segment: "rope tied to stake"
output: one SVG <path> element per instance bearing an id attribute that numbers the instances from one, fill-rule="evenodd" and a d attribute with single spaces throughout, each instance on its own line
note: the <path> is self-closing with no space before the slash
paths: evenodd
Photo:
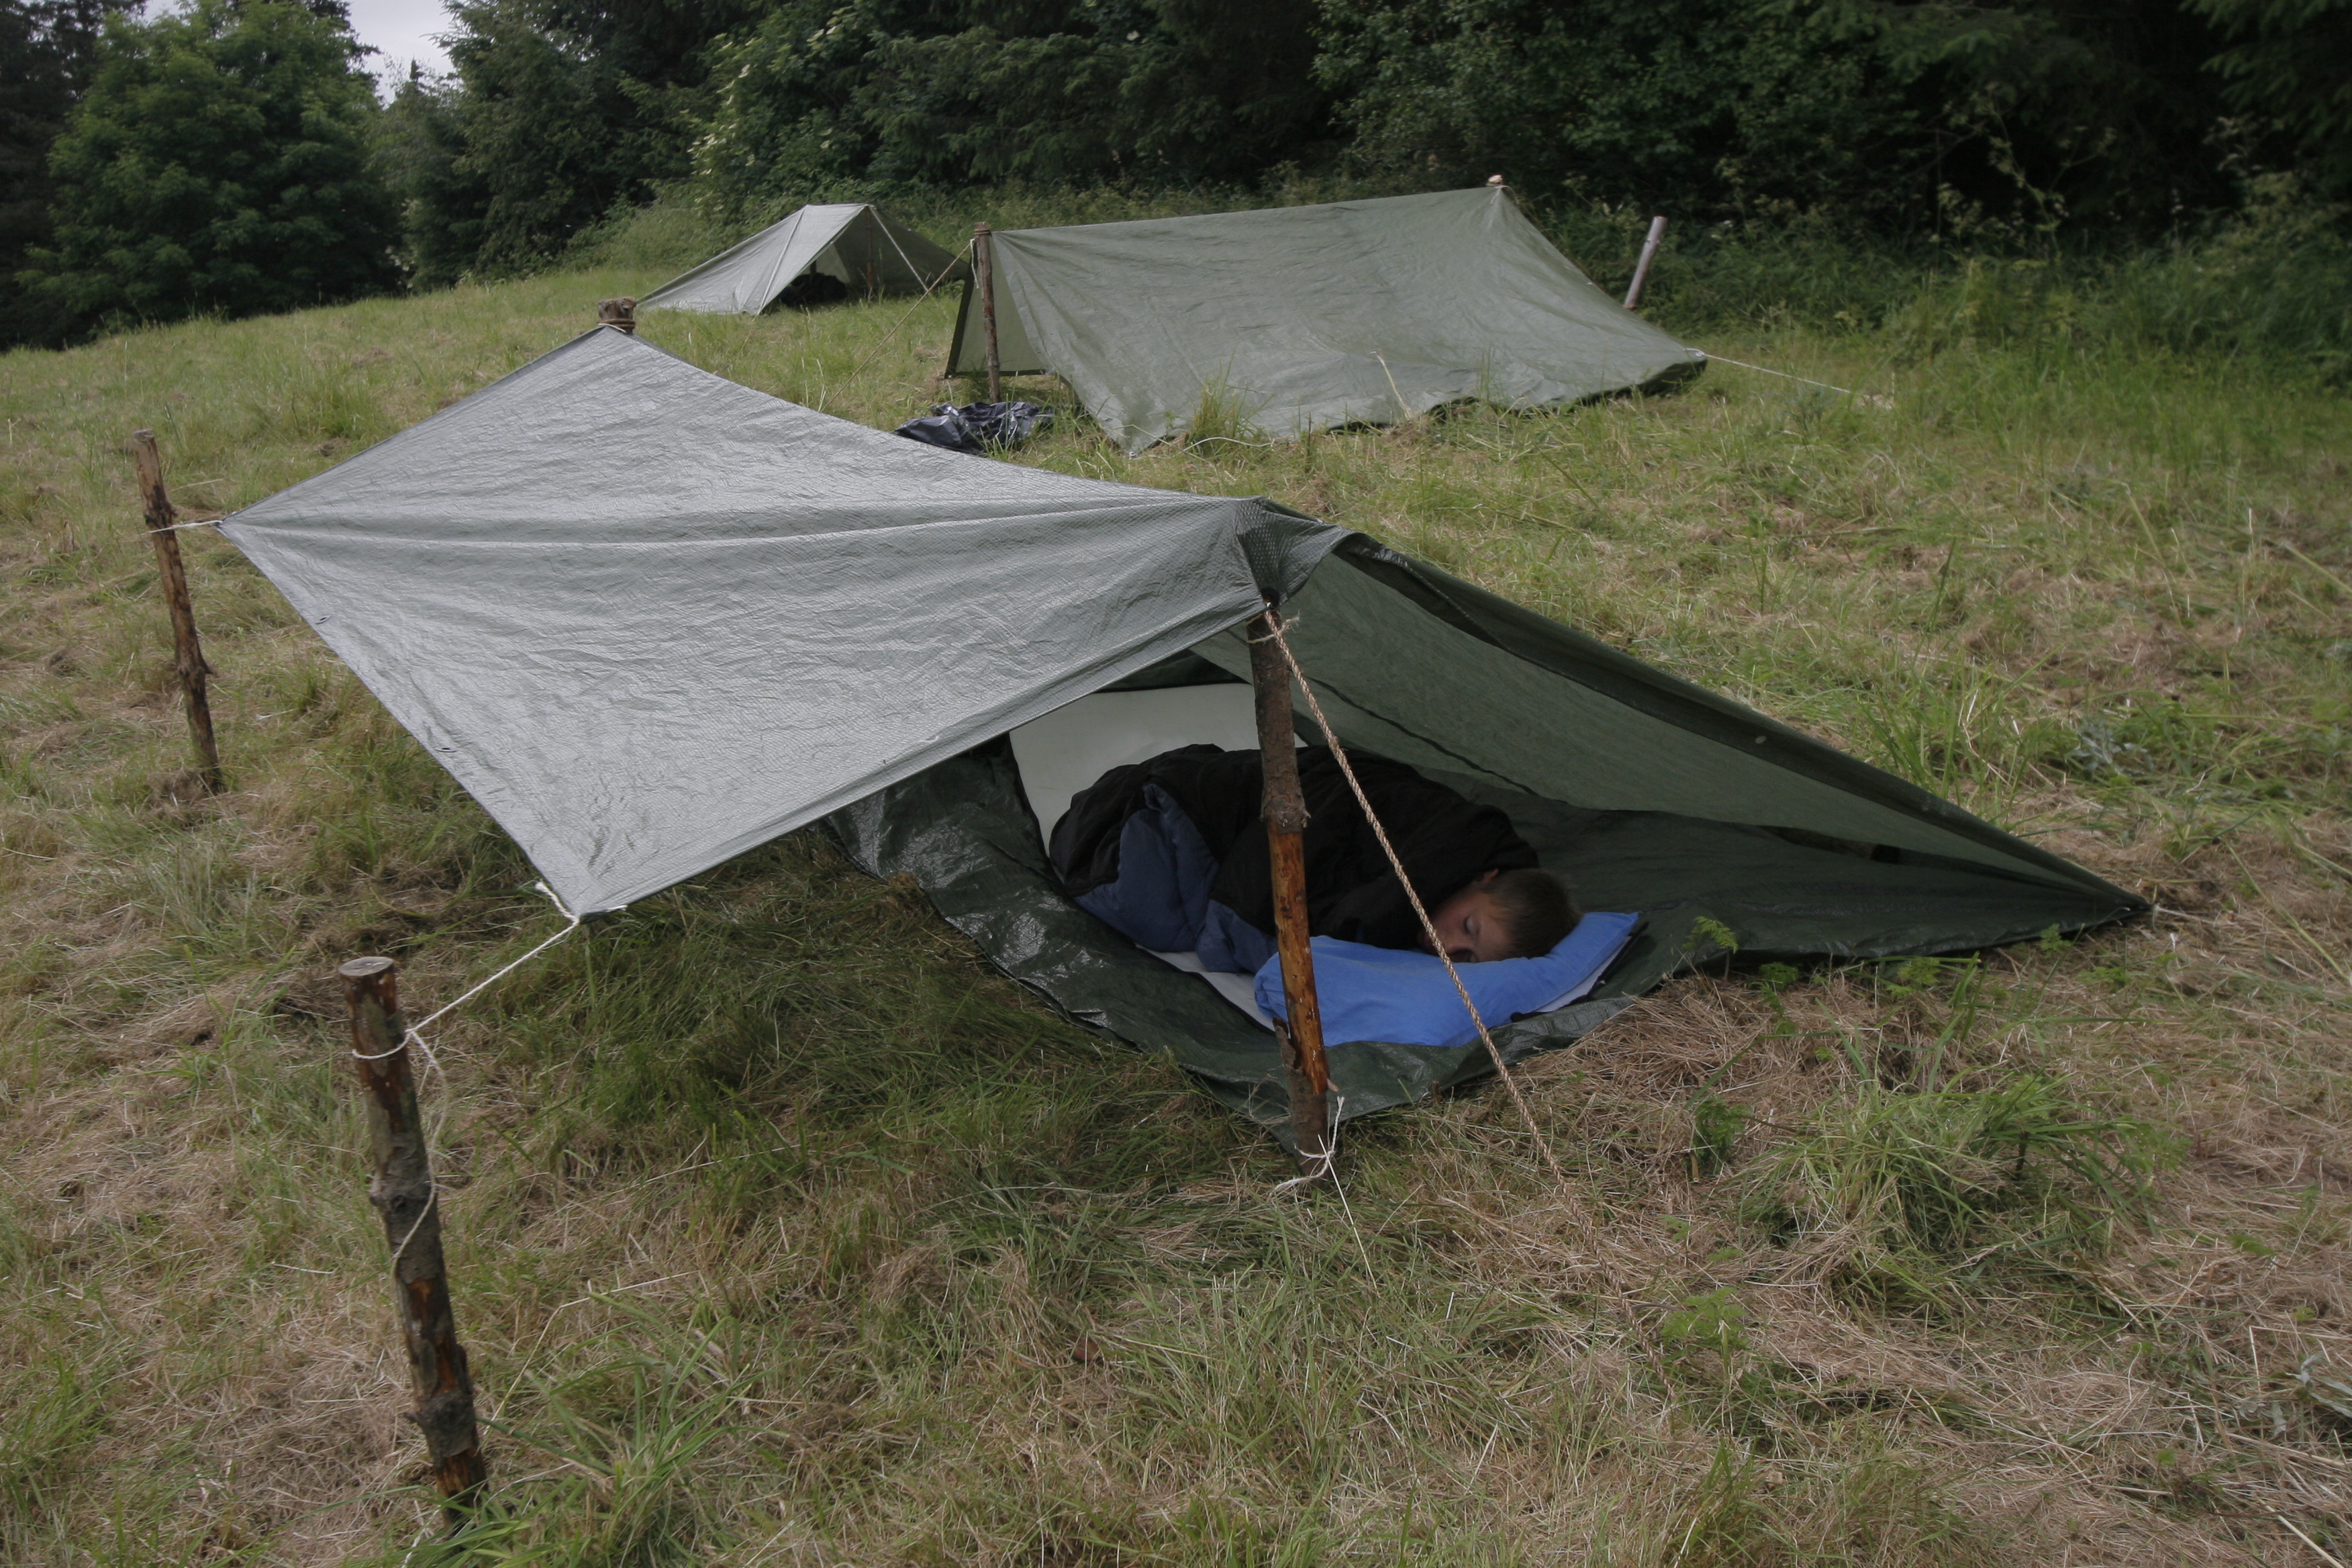
<path id="1" fill-rule="evenodd" d="M 415 1024 L 404 1026 L 400 1040 L 386 1051 L 375 1053 L 350 1052 L 353 1059 L 362 1061 L 383 1060 L 415 1046 L 424 1058 L 427 1073 L 440 1077 L 445 1091 L 444 1102 L 425 1137 L 428 1198 L 391 1254 L 395 1270 L 425 1220 L 436 1215 L 441 1187 L 430 1152 L 442 1147 L 447 1115 L 446 1100 L 446 1075 L 424 1030 L 578 931 L 583 918 L 570 910 L 543 880 L 532 884 L 566 919 L 563 928 Z"/>
<path id="2" fill-rule="evenodd" d="M 1565 1173 L 1545 1138 L 1509 1068 L 1438 934 L 1431 918 L 1356 775 L 1336 731 L 1324 714 L 1316 693 L 1289 647 L 1282 625 L 1270 616 L 1267 619 L 1268 637 L 1279 649 L 1359 805 L 1404 891 L 1435 955 L 1442 961 L 1478 1035 L 1554 1179 L 1565 1184 Z"/>

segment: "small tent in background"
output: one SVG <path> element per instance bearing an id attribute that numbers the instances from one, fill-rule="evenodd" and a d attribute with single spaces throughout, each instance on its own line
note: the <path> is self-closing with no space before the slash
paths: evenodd
<path id="1" fill-rule="evenodd" d="M 908 872 L 992 960 L 1079 1019 L 1171 1054 L 1254 1117 L 1278 1122 L 1287 1098 L 1274 1037 L 1210 981 L 1139 949 L 1064 898 L 1044 845 L 1060 802 L 1110 766 L 1195 741 L 1251 743 L 1244 621 L 1274 596 L 1295 608 L 1290 642 L 1344 742 L 1400 759 L 1507 813 L 1548 864 L 1577 882 L 1590 908 L 1640 911 L 1648 923 L 1591 999 L 1496 1030 L 1507 1056 L 1570 1038 L 1700 955 L 1706 920 L 1730 928 L 1746 955 L 1803 959 L 1956 952 L 2123 918 L 2147 906 L 2086 871 L 1819 741 L 1360 536 L 1268 502 L 1111 484 L 949 453 L 795 406 L 698 369 L 638 339 L 599 328 L 377 447 L 225 520 L 222 528 L 406 727 L 512 837 L 574 911 L 612 910 L 820 819 L 874 872 Z M 1488 1071 L 1485 1052 L 1357 1040 L 1331 1044 L 1332 1081 L 1352 1117 Z"/>
<path id="2" fill-rule="evenodd" d="M 1389 424 L 1452 402 L 1478 399 L 1513 407 L 1551 405 L 1660 383 L 1697 371 L 1704 358 L 1602 293 L 1528 220 L 1504 188 L 1485 189 L 1173 218 L 998 232 L 992 240 L 999 361 L 1005 374 L 1055 373 L 1069 384 L 1101 426 L 1132 452 L 1185 432 L 1206 399 L 1276 437 L 1354 423 Z M 985 371 L 984 324 L 968 289 L 949 364 L 955 374 Z"/>
<path id="3" fill-rule="evenodd" d="M 639 309 L 679 309 L 721 313 L 759 314 L 799 280 L 811 275 L 833 279 L 851 298 L 889 294 L 919 294 L 945 279 L 964 275 L 965 262 L 868 204 L 809 205 L 665 284 L 638 301 Z"/>

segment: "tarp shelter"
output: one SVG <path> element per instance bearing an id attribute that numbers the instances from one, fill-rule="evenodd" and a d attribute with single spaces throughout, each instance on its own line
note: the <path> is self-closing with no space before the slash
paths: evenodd
<path id="1" fill-rule="evenodd" d="M 572 910 L 613 910 L 799 826 L 822 821 L 876 874 L 910 873 L 995 962 L 1083 1021 L 1174 1055 L 1230 1101 L 1271 1122 L 1285 1100 L 1274 1040 L 1209 984 L 1138 949 L 1064 899 L 1047 866 L 1041 828 L 1103 767 L 1198 739 L 1248 744 L 1245 620 L 1276 595 L 1293 615 L 1293 645 L 1345 742 L 1398 757 L 1500 806 L 1592 908 L 1642 911 L 1648 923 L 1592 999 L 1497 1031 L 1516 1055 L 1575 1034 L 1710 948 L 1694 934 L 1705 916 L 1736 931 L 1743 954 L 1793 958 L 1943 952 L 2084 927 L 2143 910 L 2141 900 L 1898 778 L 1370 540 L 1265 501 L 1160 491 L 1080 479 L 929 447 L 791 405 L 701 371 L 635 337 L 599 328 L 377 447 L 226 519 L 221 527 L 420 742 L 509 832 Z M 1353 1116 L 1486 1071 L 1483 1052 L 1357 1042 L 1331 1046 L 1334 1082 Z"/>
<path id="2" fill-rule="evenodd" d="M 992 249 L 999 360 L 1005 374 L 1055 373 L 1069 384 L 1099 425 L 1132 452 L 1188 430 L 1206 401 L 1276 437 L 1356 423 L 1386 424 L 1470 398 L 1520 408 L 1558 405 L 1691 375 L 1704 358 L 1601 292 L 1532 225 L 1505 188 L 1491 188 L 1182 217 L 997 232 Z M 949 364 L 954 374 L 985 370 L 985 333 L 973 290 L 967 290 Z"/>
<path id="3" fill-rule="evenodd" d="M 640 309 L 674 309 L 721 313 L 757 314 L 767 309 L 796 279 L 814 270 L 844 283 L 852 297 L 916 294 L 966 273 L 963 260 L 868 204 L 809 205 L 658 288 L 637 302 Z"/>

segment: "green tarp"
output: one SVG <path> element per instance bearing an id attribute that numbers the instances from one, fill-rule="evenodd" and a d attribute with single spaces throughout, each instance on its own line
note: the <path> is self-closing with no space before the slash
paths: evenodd
<path id="1" fill-rule="evenodd" d="M 1643 913 L 1635 941 L 1590 999 L 1495 1031 L 1509 1060 L 1576 1037 L 1677 970 L 1723 956 L 1699 926 L 1711 920 L 1733 932 L 1742 962 L 1834 960 L 1957 952 L 2125 919 L 2146 910 L 2146 901 L 1911 784 L 1773 721 L 1426 565 L 1351 534 L 1290 602 L 1292 645 L 1343 741 L 1410 762 L 1475 799 L 1498 805 L 1590 908 Z M 1286 1138 L 1285 1078 L 1271 1037 L 1194 976 L 1178 973 L 1066 902 L 1049 869 L 1011 744 L 982 745 L 834 815 L 830 826 L 864 865 L 879 875 L 913 873 L 943 911 L 998 963 L 1083 1021 L 1175 1056 L 1223 1099 Z M 1407 1102 L 1492 1071 L 1483 1051 L 1354 1041 L 1330 1047 L 1333 1079 L 1348 1118 Z M 1122 689 L 1247 679 L 1246 647 L 1232 630 L 1122 684 Z"/>
<path id="2" fill-rule="evenodd" d="M 1678 967 L 1707 955 L 1699 921 L 1721 921 L 1748 957 L 1826 958 L 1956 952 L 2132 915 L 2141 900 L 1900 779 L 1457 579 L 1275 504 L 1102 483 L 933 448 L 789 405 L 700 371 L 635 338 L 601 328 L 375 447 L 226 520 L 222 527 L 409 730 L 508 830 L 571 908 L 585 913 L 623 906 L 797 826 L 822 819 L 877 874 L 908 871 L 992 959 L 1076 1018 L 1174 1056 L 1236 1105 L 1273 1121 L 1282 1096 L 1273 1039 L 1204 981 L 1136 949 L 1059 895 L 1018 755 L 1051 714 L 1066 740 L 1110 728 L 1065 722 L 1084 703 L 1164 704 L 1163 719 L 1118 741 L 1151 750 L 1210 736 L 1182 728 L 1246 676 L 1240 625 L 1275 596 L 1293 616 L 1293 645 L 1345 742 L 1405 760 L 1503 809 L 1591 907 L 1640 911 L 1648 923 L 1593 999 L 1502 1031 L 1512 1052 L 1571 1037 Z M 1346 1115 L 1379 1110 L 1485 1070 L 1479 1052 L 1343 1041 L 1331 1049 Z"/>
<path id="3" fill-rule="evenodd" d="M 1203 409 L 1276 437 L 1357 423 L 1385 424 L 1470 398 L 1517 407 L 1549 406 L 1693 374 L 1704 358 L 1602 293 L 1526 218 L 1506 189 L 1484 189 L 1173 218 L 998 232 L 992 247 L 1000 366 L 1008 374 L 1051 373 L 1065 378 L 1103 428 L 1132 452 L 1190 429 Z M 949 363 L 960 374 L 986 368 L 980 306 L 968 289 Z"/>
<path id="4" fill-rule="evenodd" d="M 721 313 L 759 314 L 795 280 L 810 271 L 824 274 L 845 285 L 852 296 L 918 294 L 966 272 L 964 261 L 868 204 L 809 205 L 659 287 L 638 302 L 641 309 L 674 309 Z"/>

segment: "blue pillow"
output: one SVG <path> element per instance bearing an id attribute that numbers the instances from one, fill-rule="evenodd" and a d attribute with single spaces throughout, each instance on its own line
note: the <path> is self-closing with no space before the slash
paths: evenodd
<path id="1" fill-rule="evenodd" d="M 1478 1037 L 1444 963 L 1433 955 L 1317 937 L 1311 942 L 1326 1043 L 1379 1041 L 1440 1047 L 1465 1046 Z M 1587 913 L 1570 934 L 1547 956 L 1457 964 L 1457 971 L 1489 1029 L 1565 1002 L 1590 985 L 1624 947 L 1640 918 L 1636 913 Z M 1278 955 L 1256 971 L 1255 999 L 1270 1015 L 1287 1017 Z"/>

